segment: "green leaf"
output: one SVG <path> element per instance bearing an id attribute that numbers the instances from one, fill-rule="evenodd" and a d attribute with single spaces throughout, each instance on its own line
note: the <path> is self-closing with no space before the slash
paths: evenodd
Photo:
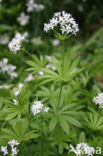
<path id="1" fill-rule="evenodd" d="M 49 127 L 50 131 L 53 131 L 56 126 L 57 122 L 57 118 L 55 117 L 53 117 L 50 122 Z"/>
<path id="2" fill-rule="evenodd" d="M 16 117 L 17 113 L 15 111 L 14 113 L 10 113 L 5 119 L 6 120 L 10 120 Z"/>
<path id="3" fill-rule="evenodd" d="M 62 117 L 60 117 L 59 120 L 60 125 L 63 130 L 68 134 L 69 134 L 69 125 L 67 121 Z"/>

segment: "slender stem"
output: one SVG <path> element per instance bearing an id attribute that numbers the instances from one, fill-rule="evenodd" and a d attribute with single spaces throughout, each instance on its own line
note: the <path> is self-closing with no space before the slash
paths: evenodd
<path id="1" fill-rule="evenodd" d="M 64 39 L 62 42 L 62 77 L 64 74 Z M 59 96 L 58 107 L 58 111 L 59 111 L 61 99 L 63 87 L 63 82 L 61 82 L 60 92 Z"/>
<path id="2" fill-rule="evenodd" d="M 64 74 L 64 39 L 62 42 L 62 74 Z"/>
<path id="3" fill-rule="evenodd" d="M 33 56 L 23 47 L 22 46 L 22 51 L 23 51 L 29 55 L 31 57 Z"/>
<path id="4" fill-rule="evenodd" d="M 61 98 L 63 86 L 63 83 L 61 83 L 60 91 L 58 104 L 58 110 L 59 112 Z"/>
<path id="5" fill-rule="evenodd" d="M 42 156 L 43 156 L 44 149 L 43 142 L 43 132 L 44 130 L 43 125 L 44 127 L 43 123 L 44 119 L 43 121 L 43 114 L 41 112 L 41 126 L 42 130 L 41 135 L 41 152 Z"/>

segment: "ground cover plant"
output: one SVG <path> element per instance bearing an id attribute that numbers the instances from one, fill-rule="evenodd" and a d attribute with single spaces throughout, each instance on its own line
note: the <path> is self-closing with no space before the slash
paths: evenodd
<path id="1" fill-rule="evenodd" d="M 10 2 L 2 0 L 0 2 L 0 82 L 0 156 L 6 155 L 9 156 L 84 156 L 92 156 L 103 155 L 103 105 L 103 36 L 103 14 L 102 16 L 103 5 L 103 1 L 81 0 L 77 1 L 73 0 L 63 0 L 65 1 L 55 0 L 50 1 L 44 0 L 36 0 L 18 1 L 11 0 Z"/>

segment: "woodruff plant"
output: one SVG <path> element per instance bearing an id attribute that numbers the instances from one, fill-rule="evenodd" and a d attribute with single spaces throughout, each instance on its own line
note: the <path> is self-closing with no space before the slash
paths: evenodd
<path id="1" fill-rule="evenodd" d="M 63 148 L 68 149 L 69 149 L 69 147 L 67 143 L 69 140 L 65 140 L 65 135 L 65 133 L 70 140 L 70 134 L 69 136 L 70 130 L 70 126 L 71 124 L 81 128 L 81 124 L 74 116 L 79 113 L 72 107 L 75 107 L 75 105 L 71 105 L 65 104 L 63 102 L 62 93 L 66 83 L 70 82 L 73 78 L 75 76 L 83 69 L 79 69 L 75 70 L 79 62 L 80 58 L 78 57 L 72 61 L 72 57 L 70 52 L 65 53 L 65 40 L 69 38 L 71 35 L 75 35 L 79 31 L 78 26 L 71 14 L 69 14 L 63 11 L 64 12 L 61 12 L 55 13 L 53 17 L 48 24 L 44 24 L 44 30 L 46 33 L 50 30 L 53 30 L 55 37 L 61 41 L 62 43 L 62 61 L 58 61 L 56 58 L 52 57 L 49 60 L 51 64 L 55 67 L 55 70 L 50 69 L 48 68 L 44 68 L 47 66 L 47 62 L 46 62 L 44 57 L 40 55 L 40 59 L 37 58 L 37 56 L 32 55 L 33 61 L 30 60 L 26 63 L 32 67 L 26 70 L 28 71 L 32 71 L 32 72 L 37 74 L 40 72 L 44 73 L 40 76 L 41 81 L 42 79 L 43 83 L 54 82 L 60 86 L 59 91 L 59 95 L 55 98 L 57 99 L 47 99 L 51 101 L 50 102 L 49 104 L 50 108 L 48 112 L 48 116 L 50 119 L 49 128 L 52 135 L 49 139 L 50 140 L 54 140 L 53 147 L 57 144 L 59 148 L 59 152 L 61 153 L 63 152 Z M 57 139 L 54 136 L 56 135 L 62 139 L 61 140 Z M 39 93 L 38 96 L 42 94 L 42 92 Z M 54 130 L 56 134 L 52 134 Z M 61 138 L 62 134 L 63 134 L 64 138 Z M 61 135 L 61 136 L 58 136 L 57 133 Z M 44 89 L 45 93 L 46 89 Z M 61 129 L 59 132 L 59 128 Z"/>
<path id="2" fill-rule="evenodd" d="M 72 56 L 70 52 L 66 52 L 65 45 L 65 40 L 74 35 L 79 31 L 78 26 L 71 14 L 64 12 L 55 13 L 53 17 L 48 24 L 44 24 L 44 30 L 46 33 L 50 30 L 52 30 L 56 38 L 62 42 L 62 53 L 61 60 L 59 60 L 54 57 L 49 57 L 49 61 L 52 68 L 47 68 L 48 64 L 47 57 L 43 56 L 39 58 L 35 55 L 33 55 L 26 51 L 22 45 L 24 38 L 21 34 L 16 34 L 15 38 L 9 43 L 9 47 L 10 51 L 15 53 L 21 50 L 25 51 L 33 59 L 26 62 L 31 67 L 25 71 L 30 71 L 34 74 L 39 74 L 38 81 L 42 85 L 41 89 L 35 95 L 35 100 L 30 101 L 30 94 L 28 91 L 26 94 L 26 89 L 24 86 L 19 96 L 11 93 L 12 101 L 7 100 L 3 100 L 3 103 L 7 105 L 2 109 L 2 115 L 5 120 L 10 122 L 12 130 L 6 129 L 2 129 L 3 137 L 4 138 L 8 136 L 9 140 L 13 139 L 17 140 L 21 143 L 23 141 L 27 141 L 35 138 L 34 143 L 36 147 L 34 151 L 35 156 L 37 155 L 46 156 L 54 154 L 55 155 L 59 153 L 62 154 L 64 149 L 69 150 L 69 143 L 72 137 L 71 128 L 73 131 L 74 126 L 78 127 L 82 127 L 82 126 L 79 120 L 80 109 L 75 102 L 68 103 L 68 101 L 64 98 L 72 95 L 68 94 L 67 87 L 66 85 L 71 82 L 74 77 L 79 73 L 80 73 L 82 69 L 76 68 L 80 60 L 79 56 L 72 60 Z M 50 90 L 48 89 L 47 84 L 50 86 Z"/>

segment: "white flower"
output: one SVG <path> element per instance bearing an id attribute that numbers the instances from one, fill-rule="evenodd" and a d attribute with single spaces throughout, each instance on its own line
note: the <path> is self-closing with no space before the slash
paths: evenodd
<path id="1" fill-rule="evenodd" d="M 34 9 L 37 11 L 41 11 L 45 9 L 45 6 L 41 4 L 36 4 L 35 2 L 34 7 Z"/>
<path id="2" fill-rule="evenodd" d="M 43 107 L 43 103 L 42 105 L 41 101 L 35 101 L 31 108 L 31 110 L 34 116 L 42 111 Z"/>
<path id="3" fill-rule="evenodd" d="M 54 45 L 52 46 L 58 46 L 60 42 L 58 39 L 54 39 L 56 40 L 53 40 L 52 44 Z"/>
<path id="4" fill-rule="evenodd" d="M 8 85 L 3 84 L 5 85 L 0 85 L 0 89 L 8 89 L 12 86 Z"/>
<path id="5" fill-rule="evenodd" d="M 82 154 L 86 154 L 88 156 L 93 156 L 94 151 L 94 147 L 87 146 L 89 145 L 86 143 L 80 143 L 79 145 L 78 143 L 75 149 L 71 144 L 70 147 L 71 148 L 69 152 L 73 152 L 77 155 L 75 156 L 82 156 Z"/>
<path id="6" fill-rule="evenodd" d="M 79 12 L 83 12 L 83 6 L 79 4 L 77 7 L 77 8 Z"/>
<path id="7" fill-rule="evenodd" d="M 18 154 L 19 150 L 18 151 L 17 147 L 13 147 L 11 150 L 12 153 L 11 156 L 16 156 Z"/>
<path id="8" fill-rule="evenodd" d="M 0 62 L 0 72 L 4 72 L 8 70 L 7 66 L 8 60 L 7 58 L 3 58 Z"/>
<path id="9" fill-rule="evenodd" d="M 27 82 L 32 81 L 34 79 L 32 74 L 29 74 L 27 77 L 27 79 L 26 77 L 24 81 Z"/>
<path id="10" fill-rule="evenodd" d="M 3 152 L 3 155 L 7 155 L 8 153 L 7 146 L 1 146 L 1 152 Z"/>
<path id="11" fill-rule="evenodd" d="M 71 14 L 69 14 L 64 11 L 62 12 L 55 13 L 52 19 L 50 19 L 50 23 L 46 24 L 45 22 L 44 27 L 44 31 L 47 33 L 50 29 L 54 29 L 54 26 L 55 28 L 58 24 L 60 27 L 60 29 L 63 35 L 64 34 L 66 33 L 69 34 L 77 35 L 75 34 L 79 31 L 78 26 L 78 25 L 75 21 Z"/>
<path id="12" fill-rule="evenodd" d="M 48 112 L 49 108 L 50 107 L 45 107 L 44 110 L 44 112 Z"/>
<path id="13" fill-rule="evenodd" d="M 24 85 L 23 83 L 19 83 L 18 87 L 21 89 Z"/>
<path id="14" fill-rule="evenodd" d="M 3 58 L 2 62 L 1 60 L 0 63 L 0 72 L 6 73 L 5 72 L 12 78 L 14 78 L 18 76 L 19 75 L 15 72 L 14 71 L 16 68 L 16 66 L 10 64 L 6 64 L 8 63 L 8 59 L 7 58 Z"/>
<path id="15" fill-rule="evenodd" d="M 40 70 L 39 75 L 43 75 L 45 74 L 41 71 Z"/>
<path id="16" fill-rule="evenodd" d="M 34 0 L 29 0 L 27 4 L 26 3 L 27 7 L 27 12 L 32 12 L 34 9 Z"/>
<path id="17" fill-rule="evenodd" d="M 11 147 L 11 153 L 12 151 L 11 156 L 16 156 L 18 154 L 19 150 L 18 151 L 17 147 L 14 146 L 18 146 L 20 143 L 17 141 L 13 139 L 14 140 L 9 141 L 8 143 Z"/>
<path id="18" fill-rule="evenodd" d="M 15 99 L 13 99 L 14 106 L 15 104 L 16 106 L 19 102 Z"/>
<path id="19" fill-rule="evenodd" d="M 14 38 L 9 44 L 8 46 L 11 52 L 17 53 L 15 52 L 20 51 L 21 46 L 20 41 L 21 40 L 17 39 Z"/>
<path id="20" fill-rule="evenodd" d="M 0 44 L 1 44 L 5 45 L 9 43 L 9 38 L 7 34 L 2 34 L 4 35 L 0 36 Z"/>
<path id="21" fill-rule="evenodd" d="M 9 76 L 10 74 L 11 79 L 15 78 L 19 75 L 15 72 L 8 72 Z"/>
<path id="22" fill-rule="evenodd" d="M 10 140 L 8 143 L 11 147 L 18 146 L 20 143 L 17 141 L 13 139 L 14 140 Z"/>
<path id="23" fill-rule="evenodd" d="M 51 56 L 45 56 L 48 61 L 51 61 Z"/>
<path id="24" fill-rule="evenodd" d="M 11 52 L 16 53 L 18 51 L 20 51 L 21 47 L 21 43 L 24 39 L 24 36 L 19 33 L 18 32 L 9 44 L 8 46 Z"/>
<path id="25" fill-rule="evenodd" d="M 14 38 L 20 40 L 20 41 L 24 40 L 24 35 L 20 35 L 22 34 L 18 32 L 15 36 Z"/>
<path id="26" fill-rule="evenodd" d="M 27 4 L 26 3 L 27 7 L 27 12 L 32 12 L 34 10 L 38 11 L 42 11 L 45 7 L 44 5 L 35 3 L 34 0 L 29 0 Z"/>
<path id="27" fill-rule="evenodd" d="M 20 22 L 21 25 L 24 26 L 29 22 L 30 16 L 24 14 L 26 13 L 23 12 L 19 15 L 21 16 L 17 18 L 17 21 Z"/>
<path id="28" fill-rule="evenodd" d="M 13 92 L 15 96 L 18 96 L 20 93 L 22 89 L 23 85 L 22 83 L 19 83 L 17 88 L 13 88 Z"/>
<path id="29" fill-rule="evenodd" d="M 26 38 L 30 35 L 29 34 L 28 32 L 24 32 L 23 35 L 24 36 L 24 40 L 23 41 L 27 43 L 30 41 Z"/>
<path id="30" fill-rule="evenodd" d="M 49 108 L 50 107 L 44 107 L 42 103 L 40 102 L 42 101 L 34 101 L 34 103 L 31 108 L 31 110 L 34 116 L 42 111 L 44 112 L 48 112 Z"/>
<path id="31" fill-rule="evenodd" d="M 99 105 L 99 108 L 103 108 L 103 93 L 98 93 L 98 96 L 97 96 L 93 98 L 93 102 L 97 105 Z"/>
<path id="32" fill-rule="evenodd" d="M 55 71 L 56 70 L 55 66 L 52 65 L 52 64 L 48 64 L 44 67 L 49 68 L 50 68 Z"/>

